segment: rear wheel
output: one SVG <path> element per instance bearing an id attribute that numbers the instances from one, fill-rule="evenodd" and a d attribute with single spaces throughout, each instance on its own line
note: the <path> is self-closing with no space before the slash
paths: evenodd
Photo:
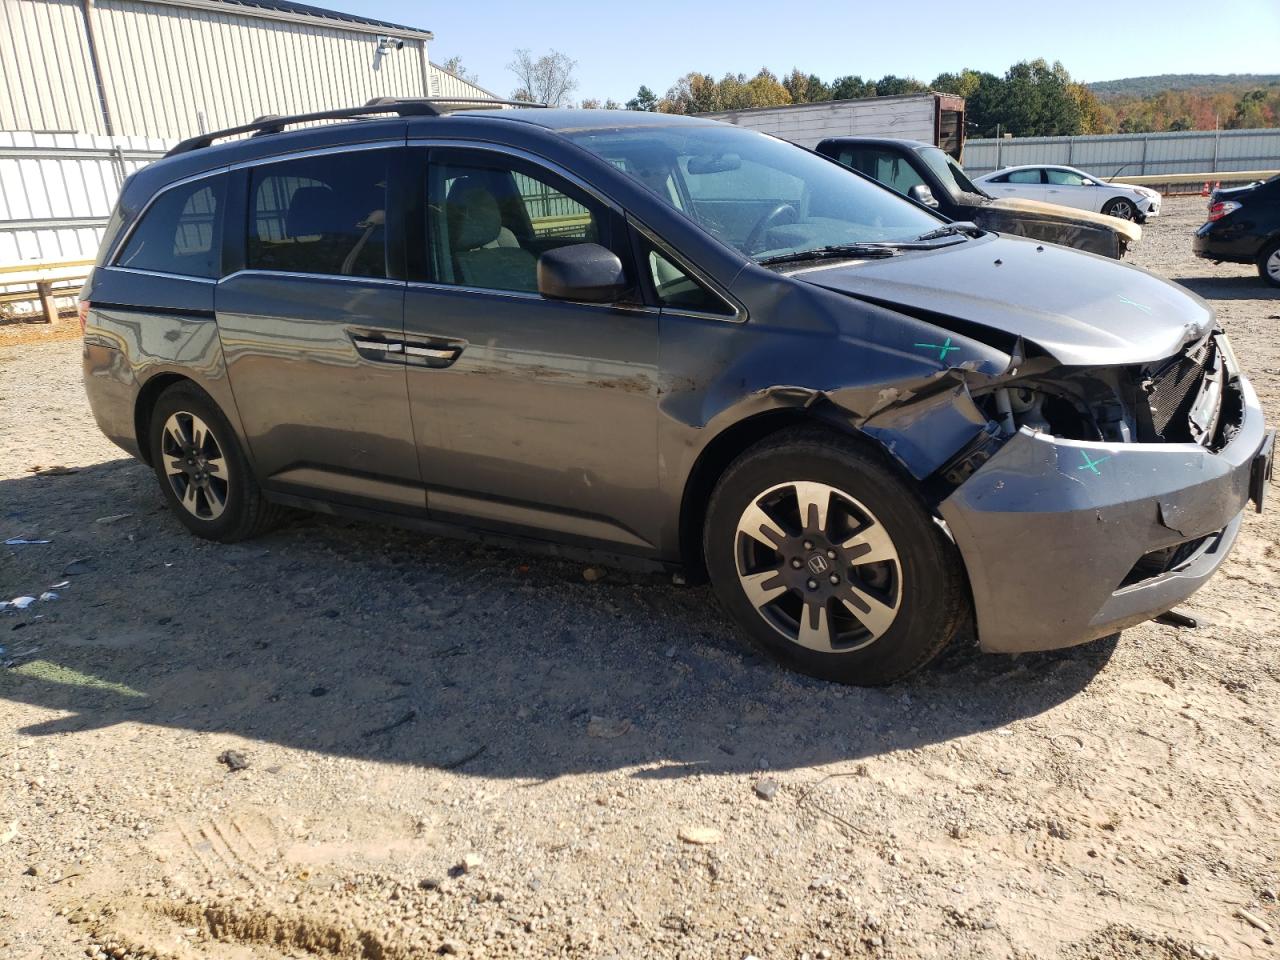
<path id="1" fill-rule="evenodd" d="M 1280 287 L 1280 241 L 1275 241 L 1262 251 L 1257 261 L 1257 266 L 1260 277 L 1271 285 Z"/>
<path id="2" fill-rule="evenodd" d="M 162 392 L 151 414 L 150 443 L 152 464 L 165 497 L 175 515 L 192 533 L 210 540 L 233 542 L 259 535 L 274 526 L 284 514 L 281 508 L 265 501 L 227 419 L 208 395 L 191 383 L 179 383 Z"/>
<path id="3" fill-rule="evenodd" d="M 933 521 L 920 497 L 882 459 L 846 437 L 819 430 L 763 442 L 745 453 L 725 472 L 711 498 L 704 536 L 705 558 L 716 594 L 752 642 L 791 667 L 820 678 L 859 685 L 878 685 L 896 681 L 931 661 L 950 641 L 965 611 L 966 595 L 958 554 Z"/>
<path id="4" fill-rule="evenodd" d="M 1137 219 L 1137 208 L 1135 202 L 1123 197 L 1117 197 L 1108 201 L 1103 207 L 1101 213 L 1131 221 Z"/>

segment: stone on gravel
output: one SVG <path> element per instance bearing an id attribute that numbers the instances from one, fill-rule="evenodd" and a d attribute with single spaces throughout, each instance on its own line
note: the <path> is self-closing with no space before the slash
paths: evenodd
<path id="1" fill-rule="evenodd" d="M 587 728 L 588 737 L 603 739 L 615 739 L 627 733 L 631 728 L 631 721 L 627 719 L 611 719 L 593 715 L 589 720 Z"/>
<path id="2" fill-rule="evenodd" d="M 678 836 L 684 842 L 696 845 L 710 845 L 720 842 L 724 836 L 718 828 L 702 826 L 684 826 L 679 829 Z"/>
<path id="3" fill-rule="evenodd" d="M 248 760 L 243 752 L 234 750 L 226 750 L 217 757 L 218 762 L 222 763 L 227 766 L 228 770 L 233 773 L 247 769 L 250 765 Z"/>
<path id="4" fill-rule="evenodd" d="M 779 788 L 778 783 L 774 780 L 766 778 L 757 781 L 753 787 L 755 794 L 760 798 L 766 801 L 772 801 L 777 795 Z"/>
<path id="5" fill-rule="evenodd" d="M 586 582 L 593 583 L 598 581 L 604 578 L 605 573 L 602 569 L 594 567 L 588 567 L 583 570 L 583 577 Z"/>

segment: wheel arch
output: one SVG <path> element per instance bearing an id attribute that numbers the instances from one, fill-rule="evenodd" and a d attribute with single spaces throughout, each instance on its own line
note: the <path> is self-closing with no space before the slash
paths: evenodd
<path id="1" fill-rule="evenodd" d="M 147 380 L 140 389 L 134 405 L 134 428 L 140 457 L 148 466 L 153 465 L 149 441 L 152 414 L 159 397 L 170 387 L 178 383 L 186 382 L 198 387 L 200 386 L 192 378 L 176 373 L 159 373 Z"/>
<path id="2" fill-rule="evenodd" d="M 679 515 L 679 544 L 681 565 L 691 582 L 702 582 L 706 577 L 702 532 L 711 493 L 731 463 L 751 447 L 784 430 L 800 428 L 820 428 L 841 435 L 873 451 L 907 482 L 916 483 L 884 448 L 882 444 L 839 417 L 833 405 L 820 403 L 806 409 L 782 408 L 759 413 L 729 425 L 713 437 L 700 451 L 684 482 Z"/>

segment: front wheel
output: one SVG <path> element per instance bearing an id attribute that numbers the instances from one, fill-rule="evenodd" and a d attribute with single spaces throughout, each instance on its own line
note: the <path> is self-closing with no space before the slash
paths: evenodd
<path id="1" fill-rule="evenodd" d="M 1137 208 L 1133 201 L 1122 197 L 1117 197 L 1107 202 L 1100 212 L 1104 214 L 1131 221 L 1136 220 L 1138 213 Z"/>
<path id="2" fill-rule="evenodd" d="M 916 491 L 873 452 L 838 434 L 817 430 L 767 440 L 744 453 L 727 470 L 712 495 L 704 532 L 704 553 L 714 590 L 749 640 L 785 664 L 819 678 L 857 685 L 881 685 L 899 680 L 932 660 L 951 640 L 967 608 L 967 594 L 958 553 L 936 525 Z"/>
<path id="3" fill-rule="evenodd" d="M 1257 266 L 1260 277 L 1270 285 L 1280 287 L 1280 241 L 1276 241 L 1264 249 L 1260 254 L 1257 261 Z"/>

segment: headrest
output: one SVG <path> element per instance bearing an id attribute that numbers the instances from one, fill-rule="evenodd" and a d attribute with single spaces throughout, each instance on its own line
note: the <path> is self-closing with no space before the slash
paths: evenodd
<path id="1" fill-rule="evenodd" d="M 334 205 L 336 201 L 334 192 L 329 186 L 303 186 L 295 189 L 289 202 L 285 225 L 286 235 L 290 238 L 320 235 L 331 232 L 335 219 Z"/>
<path id="2" fill-rule="evenodd" d="M 491 243 L 498 238 L 502 227 L 501 214 L 497 200 L 487 188 L 465 177 L 456 182 L 450 190 L 446 202 L 447 225 L 454 250 L 474 250 Z"/>

